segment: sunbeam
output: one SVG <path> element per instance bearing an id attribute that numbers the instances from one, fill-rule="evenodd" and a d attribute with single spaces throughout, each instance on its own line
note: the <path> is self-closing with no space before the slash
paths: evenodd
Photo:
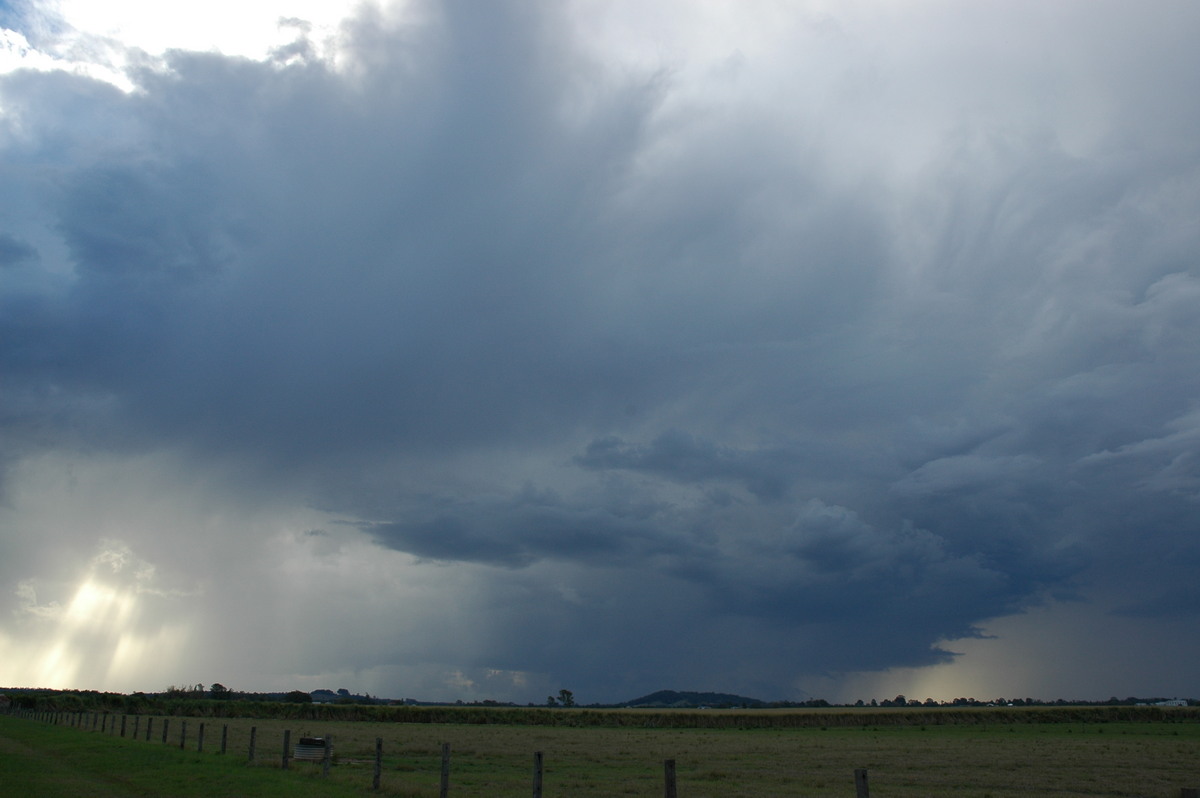
<path id="1" fill-rule="evenodd" d="M 154 653 L 154 662 L 171 662 L 189 637 L 183 624 L 159 613 L 146 612 L 150 603 L 177 600 L 152 589 L 153 567 L 138 558 L 121 542 L 106 541 L 81 577 L 70 601 L 63 605 L 53 602 L 39 605 L 31 583 L 22 583 L 23 604 L 17 612 L 19 619 L 18 635 L 0 635 L 0 684 L 30 684 L 49 687 L 87 687 L 106 690 L 129 689 L 154 670 L 148 654 Z"/>

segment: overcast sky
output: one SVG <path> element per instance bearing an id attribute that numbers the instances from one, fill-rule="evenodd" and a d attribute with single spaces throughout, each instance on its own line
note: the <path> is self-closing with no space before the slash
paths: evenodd
<path id="1" fill-rule="evenodd" d="M 239 690 L 341 689 L 399 698 L 539 701 L 565 687 L 582 703 L 628 699 L 659 689 L 717 690 L 773 699 L 1197 696 L 1200 543 L 1200 4 L 1181 2 L 636 2 L 174 3 L 6 0 L 0 13 L 0 685 L 145 690 L 216 681 Z"/>

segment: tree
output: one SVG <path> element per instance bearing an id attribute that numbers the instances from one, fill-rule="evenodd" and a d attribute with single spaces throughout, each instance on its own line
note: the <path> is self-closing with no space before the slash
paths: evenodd
<path id="1" fill-rule="evenodd" d="M 557 700 L 554 696 L 548 696 L 547 699 L 546 706 L 550 707 L 554 707 L 558 705 Z"/>
<path id="2" fill-rule="evenodd" d="M 312 695 L 300 690 L 294 690 L 287 693 L 284 700 L 289 703 L 312 703 Z"/>
<path id="3" fill-rule="evenodd" d="M 211 698 L 224 700 L 230 698 L 231 690 L 220 683 L 213 683 L 211 686 L 209 691 Z"/>
<path id="4" fill-rule="evenodd" d="M 559 692 L 559 699 L 563 707 L 572 707 L 576 705 L 573 697 L 573 692 L 566 689 L 561 689 Z"/>

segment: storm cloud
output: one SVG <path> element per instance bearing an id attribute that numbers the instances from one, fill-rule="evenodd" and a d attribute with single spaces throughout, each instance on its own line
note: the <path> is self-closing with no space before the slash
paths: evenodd
<path id="1" fill-rule="evenodd" d="M 924 6 L 741 4 L 670 23 L 632 4 L 448 3 L 359 8 L 325 39 L 301 19 L 282 21 L 288 39 L 259 58 L 183 48 L 153 54 L 106 39 L 127 85 L 75 69 L 19 68 L 0 75 L 0 423 L 4 429 L 0 649 L 33 640 L 0 682 L 75 681 L 75 686 L 155 689 L 200 678 L 248 690 L 346 686 L 397 697 L 537 699 L 566 685 L 584 700 L 617 700 L 664 687 L 851 699 L 852 676 L 956 664 L 955 641 L 985 641 L 991 623 L 1055 609 L 1169 625 L 1198 615 L 1200 387 L 1200 63 L 1200 13 L 1190 3 Z M 1189 688 L 1184 668 L 1108 686 L 1077 670 L 1081 692 L 1173 694 Z M 2 19 L 40 52 L 54 53 L 51 14 L 34 2 Z M 171 650 L 156 666 L 130 664 L 129 639 Z M 994 692 L 1032 695 L 1064 683 L 1033 676 Z M 320 643 L 294 623 L 295 604 L 314 605 Z M 101 593 L 113 608 L 95 630 L 79 632 Z M 37 652 L 56 644 L 79 662 L 70 668 Z"/>

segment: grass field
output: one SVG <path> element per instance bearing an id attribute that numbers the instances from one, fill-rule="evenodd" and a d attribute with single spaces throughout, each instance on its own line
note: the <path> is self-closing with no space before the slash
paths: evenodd
<path id="1" fill-rule="evenodd" d="M 238 796 L 333 798 L 362 795 L 364 791 L 348 784 L 325 782 L 303 772 L 287 773 L 262 767 L 247 767 L 244 759 L 210 756 L 159 744 L 116 737 L 19 718 L 0 716 L 0 795 L 35 798 L 125 798 L 132 796 L 168 796 L 175 798 Z"/>
<path id="2" fill-rule="evenodd" d="M 987 724 L 840 726 L 773 729 L 663 729 L 189 718 L 185 749 L 180 747 L 181 718 L 172 718 L 167 744 L 161 743 L 161 718 L 156 718 L 150 741 L 145 740 L 146 717 L 139 720 L 139 739 L 16 718 L 0 717 L 0 784 L 21 795 L 345 795 L 438 796 L 442 743 L 451 745 L 450 795 L 475 798 L 531 795 L 533 752 L 543 751 L 545 796 L 662 796 L 663 760 L 676 760 L 680 798 L 756 796 L 854 796 L 854 769 L 868 768 L 873 797 L 1143 796 L 1150 798 L 1178 798 L 1181 787 L 1200 787 L 1200 723 L 1015 723 L 1021 715 L 999 712 Z M 328 779 L 321 778 L 319 765 L 293 762 L 287 774 L 280 770 L 284 729 L 294 742 L 301 735 L 332 735 L 336 762 Z M 380 793 L 371 791 L 376 737 L 383 739 L 384 766 Z M 246 763 L 251 726 L 256 728 L 257 764 Z M 222 725 L 228 725 L 228 753 L 217 755 Z M 205 751 L 196 752 L 198 725 L 205 722 Z M 79 790 L 80 779 L 103 785 L 110 791 Z"/>

